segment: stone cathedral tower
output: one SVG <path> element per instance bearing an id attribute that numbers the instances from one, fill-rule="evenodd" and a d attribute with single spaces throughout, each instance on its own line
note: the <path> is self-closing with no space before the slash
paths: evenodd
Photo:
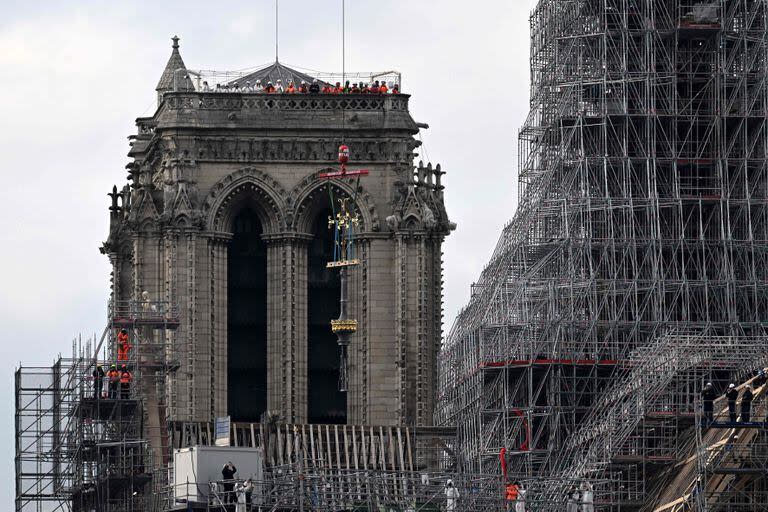
<path id="1" fill-rule="evenodd" d="M 128 185 L 114 190 L 109 237 L 102 250 L 113 264 L 113 300 L 131 300 L 147 290 L 151 297 L 176 303 L 182 310 L 182 324 L 169 343 L 181 368 L 168 378 L 171 420 L 205 420 L 229 414 L 234 421 L 258 421 L 264 411 L 275 411 L 287 422 L 430 425 L 435 397 L 436 357 L 441 338 L 442 306 L 441 241 L 453 229 L 444 209 L 440 166 L 413 166 L 419 126 L 408 112 L 408 94 L 268 94 L 204 91 L 197 76 L 186 69 L 174 37 L 172 54 L 157 86 L 158 108 L 152 117 L 137 119 L 137 134 L 131 137 Z M 326 268 L 333 248 L 333 233 L 327 226 L 334 199 L 349 198 L 362 219 L 357 246 L 361 263 L 352 276 L 349 298 L 360 327 L 349 348 L 349 392 L 338 392 L 338 346 L 328 324 L 338 315 L 339 283 L 337 273 Z M 335 164 L 337 149 L 343 140 L 351 149 L 352 164 L 371 170 L 363 180 L 326 181 L 317 174 Z M 236 80 L 240 84 L 273 81 L 309 81 L 313 78 L 278 63 Z"/>

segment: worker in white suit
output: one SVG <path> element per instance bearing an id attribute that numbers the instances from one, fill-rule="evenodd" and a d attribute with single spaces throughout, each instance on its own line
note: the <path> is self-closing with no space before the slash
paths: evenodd
<path id="1" fill-rule="evenodd" d="M 456 504 L 460 496 L 458 489 L 454 486 L 453 481 L 449 479 L 446 483 L 445 490 L 444 490 L 446 497 L 446 512 L 455 512 L 456 508 Z"/>
<path id="2" fill-rule="evenodd" d="M 592 486 L 589 482 L 585 481 L 581 483 L 580 491 L 581 489 L 580 511 L 583 512 L 594 512 L 594 494 Z"/>

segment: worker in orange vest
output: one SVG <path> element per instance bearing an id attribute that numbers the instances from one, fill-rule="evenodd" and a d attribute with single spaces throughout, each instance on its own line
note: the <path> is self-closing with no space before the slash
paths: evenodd
<path id="1" fill-rule="evenodd" d="M 120 373 L 120 379 L 121 398 L 126 399 L 130 398 L 130 388 L 133 376 L 131 372 L 128 370 L 126 365 L 122 365 Z"/>
<path id="2" fill-rule="evenodd" d="M 122 328 L 118 334 L 117 339 L 118 344 L 117 347 L 117 358 L 118 362 L 127 362 L 129 359 L 129 352 L 132 347 L 129 340 L 129 336 L 126 329 Z"/>
<path id="3" fill-rule="evenodd" d="M 284 91 L 287 93 L 296 93 L 297 91 L 293 81 L 289 81 L 289 84 L 286 90 Z"/>
<path id="4" fill-rule="evenodd" d="M 117 399 L 117 394 L 118 387 L 120 380 L 120 373 L 117 369 L 115 364 L 112 364 L 107 374 L 108 382 L 108 399 Z"/>
<path id="5" fill-rule="evenodd" d="M 515 507 L 518 497 L 519 491 L 519 487 L 517 482 L 508 482 L 505 488 L 505 498 L 507 506 L 507 510 L 514 511 Z"/>
<path id="6" fill-rule="evenodd" d="M 384 94 L 386 94 L 388 91 L 389 90 L 387 86 L 386 81 L 382 81 L 382 82 L 379 88 L 379 93 Z"/>

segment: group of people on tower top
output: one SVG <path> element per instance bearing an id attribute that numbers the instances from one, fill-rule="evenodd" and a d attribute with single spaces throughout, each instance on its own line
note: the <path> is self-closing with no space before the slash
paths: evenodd
<path id="1" fill-rule="evenodd" d="M 739 398 L 739 390 L 734 383 L 730 383 L 724 394 L 727 401 L 729 423 L 736 423 L 739 419 L 743 424 L 752 421 L 752 403 L 758 390 L 768 382 L 768 376 L 765 369 L 760 369 L 750 383 L 744 384 L 740 404 L 740 418 L 737 412 L 737 402 Z M 714 421 L 714 402 L 718 395 L 712 383 L 708 382 L 701 392 L 702 402 L 703 422 L 702 427 L 713 425 Z"/>
<path id="2" fill-rule="evenodd" d="M 275 84 L 269 81 L 265 85 L 258 79 L 252 85 L 249 80 L 242 84 L 236 82 L 231 84 L 216 84 L 215 88 L 211 88 L 206 80 L 202 84 L 201 92 L 255 93 L 272 94 L 350 94 L 400 94 L 399 85 L 395 83 L 389 86 L 387 82 L 377 80 L 372 83 L 359 82 L 350 84 L 347 80 L 343 86 L 340 81 L 334 84 L 322 84 L 315 78 L 310 85 L 302 80 L 298 85 L 292 80 L 284 86 L 281 79 L 277 79 Z"/>

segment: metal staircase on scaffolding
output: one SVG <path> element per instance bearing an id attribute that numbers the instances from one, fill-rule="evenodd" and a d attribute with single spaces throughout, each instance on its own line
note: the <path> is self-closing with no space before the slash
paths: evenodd
<path id="1" fill-rule="evenodd" d="M 569 436 L 562 451 L 551 454 L 551 482 L 537 494 L 543 510 L 560 508 L 569 484 L 576 481 L 603 479 L 617 452 L 678 374 L 701 365 L 721 367 L 749 369 L 768 363 L 768 353 L 763 339 L 728 336 L 709 336 L 705 334 L 687 334 L 671 333 L 658 338 L 649 346 L 633 351 L 628 360 L 628 364 L 617 377 L 615 386 L 601 395 L 575 432 Z"/>
<path id="2" fill-rule="evenodd" d="M 658 498 L 645 509 L 649 512 L 685 512 L 692 509 L 698 511 L 728 510 L 732 511 L 755 510 L 761 497 L 763 504 L 768 496 L 768 423 L 766 419 L 767 404 L 765 400 L 767 385 L 763 384 L 755 388 L 755 396 L 752 407 L 754 421 L 747 424 L 729 422 L 723 394 L 715 401 L 714 423 L 704 426 L 700 407 L 696 409 L 695 442 L 689 448 L 679 464 L 661 478 L 656 494 Z M 755 385 L 756 378 L 752 377 L 736 387 L 740 393 L 746 385 Z"/>

